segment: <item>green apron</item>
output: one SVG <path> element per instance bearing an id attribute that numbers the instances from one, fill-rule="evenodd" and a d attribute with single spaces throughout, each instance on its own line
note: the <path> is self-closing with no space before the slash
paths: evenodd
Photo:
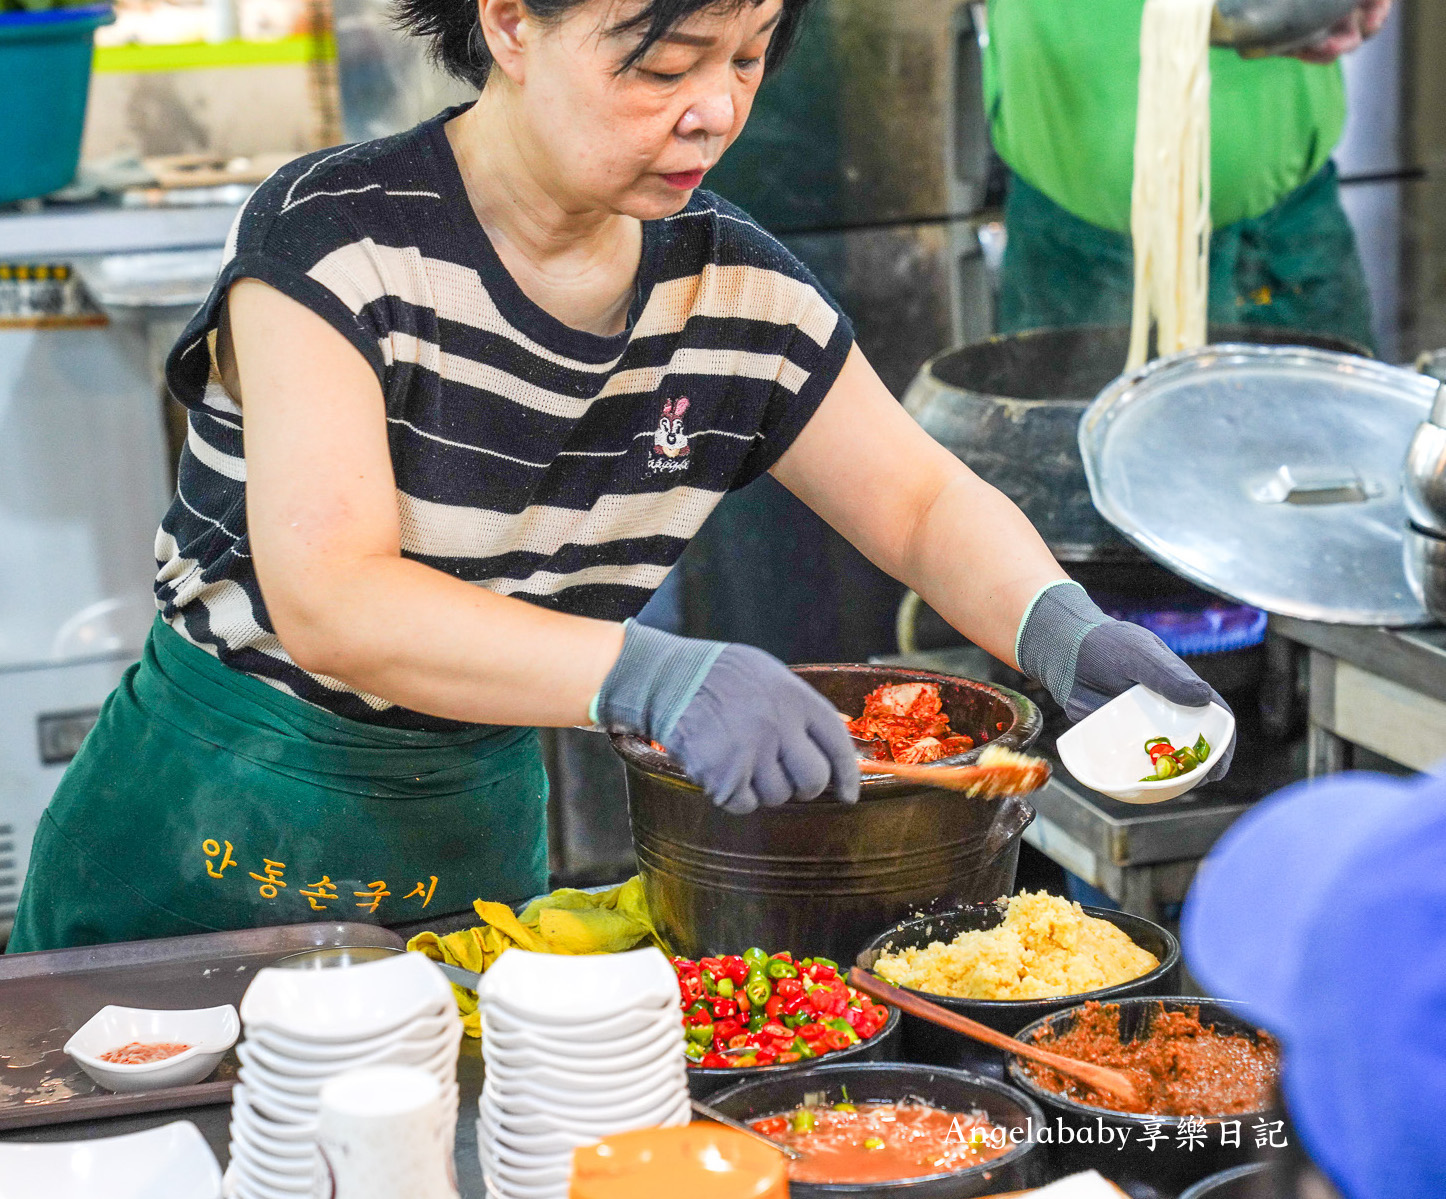
<path id="1" fill-rule="evenodd" d="M 1211 242 L 1209 322 L 1269 326 L 1339 337 L 1374 350 L 1370 296 L 1351 227 L 1340 203 L 1337 168 L 1331 163 L 1266 214 L 1216 229 Z M 1002 271 L 998 321 L 999 333 L 1010 333 L 1032 328 L 1130 324 L 1133 299 L 1133 252 L 1130 238 L 1078 218 L 1015 174 L 1012 178 L 1004 216 L 1008 235 Z"/>
<path id="2" fill-rule="evenodd" d="M 336 716 L 225 665 L 157 619 L 140 662 L 127 671 L 63 778 L 39 826 L 9 948 L 13 952 L 312 921 L 404 924 L 466 910 L 477 897 L 511 902 L 539 893 L 547 885 L 546 780 L 535 729 L 489 726 L 443 734 L 378 727 Z"/>

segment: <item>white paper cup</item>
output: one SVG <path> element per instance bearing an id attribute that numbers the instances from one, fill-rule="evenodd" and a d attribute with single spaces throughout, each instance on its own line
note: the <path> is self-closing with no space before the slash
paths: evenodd
<path id="1" fill-rule="evenodd" d="M 322 1199 L 459 1199 L 453 1164 L 456 1115 L 454 1091 L 442 1086 L 434 1074 L 418 1067 L 376 1066 L 346 1072 L 330 1080 L 321 1088 L 318 1127 L 317 1195 Z"/>

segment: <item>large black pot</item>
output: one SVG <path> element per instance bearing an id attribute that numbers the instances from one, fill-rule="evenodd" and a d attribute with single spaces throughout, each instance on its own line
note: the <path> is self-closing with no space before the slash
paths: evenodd
<path id="1" fill-rule="evenodd" d="M 1008 1061 L 1009 1080 L 1036 1100 L 1069 1140 L 1056 1135 L 1051 1152 L 1052 1166 L 1064 1173 L 1094 1168 L 1118 1184 L 1143 1183 L 1166 1193 L 1177 1192 L 1212 1174 L 1260 1160 L 1263 1154 L 1254 1141 L 1256 1123 L 1282 1120 L 1282 1113 L 1273 1109 L 1207 1121 L 1203 1145 L 1191 1145 L 1183 1117 L 1129 1114 L 1080 1103 L 1036 1084 L 1019 1057 Z M 1119 999 L 1121 1036 L 1129 1041 L 1146 1032 L 1157 1011 L 1199 1010 L 1200 1022 L 1228 1034 L 1259 1038 L 1261 1031 L 1241 1014 L 1240 1005 L 1220 1000 L 1178 996 Z M 1018 1040 L 1033 1041 L 1048 1028 L 1057 1035 L 1067 1031 L 1083 1008 L 1078 1006 L 1039 1019 L 1018 1032 Z M 1152 1128 L 1164 1136 L 1150 1148 L 1144 1139 Z M 1113 1139 L 1102 1149 L 1103 1129 Z M 1229 1144 L 1233 1130 L 1238 1132 L 1239 1145 Z M 1079 1142 L 1081 1131 L 1093 1138 L 1087 1143 Z M 1129 1136 L 1119 1149 L 1121 1132 Z"/>
<path id="2" fill-rule="evenodd" d="M 867 1040 L 862 1040 L 844 1049 L 832 1051 L 824 1059 L 774 1065 L 730 1068 L 708 1068 L 689 1065 L 687 1075 L 691 1098 L 703 1100 L 714 1094 L 760 1078 L 800 1073 L 827 1065 L 897 1060 L 899 1053 L 902 1013 L 897 1009 L 890 1009 L 889 1019 L 879 1032 Z"/>
<path id="3" fill-rule="evenodd" d="M 1078 446 L 1077 429 L 1085 408 L 1125 367 L 1131 330 L 1123 326 L 1031 330 L 993 338 L 942 353 L 923 365 L 904 397 L 905 407 L 927 432 L 1020 506 L 1062 562 L 1142 561 L 1144 557 L 1094 510 Z M 1365 348 L 1333 338 L 1259 326 L 1217 326 L 1208 331 L 1212 343 L 1300 345 L 1366 355 Z"/>
<path id="4" fill-rule="evenodd" d="M 983 1111 L 992 1123 L 1013 1133 L 1018 1144 L 1003 1156 L 972 1169 L 891 1183 L 845 1184 L 790 1183 L 790 1199 L 968 1199 L 1037 1186 L 1044 1180 L 1044 1155 L 1028 1135 L 1043 1124 L 1043 1113 L 1033 1101 L 1004 1083 L 952 1069 L 891 1063 L 883 1064 L 821 1066 L 809 1071 L 746 1083 L 717 1094 L 709 1102 L 723 1114 L 746 1121 L 790 1110 L 803 1102 L 805 1096 L 823 1092 L 822 1104 L 843 1101 L 843 1087 L 852 1102 L 892 1102 L 918 1097 L 940 1109 L 960 1112 Z"/>
<path id="5" fill-rule="evenodd" d="M 983 799 L 879 777 L 865 778 L 858 804 L 841 804 L 829 792 L 811 802 L 794 802 L 739 817 L 718 810 L 676 763 L 636 737 L 620 736 L 613 743 L 625 762 L 634 846 L 652 920 L 673 951 L 691 957 L 738 952 L 751 945 L 850 962 L 877 926 L 938 907 L 993 899 L 1012 890 L 1022 832 L 1035 814 L 1023 798 Z M 885 683 L 923 681 L 938 684 L 952 729 L 976 738 L 975 750 L 943 760 L 952 764 L 975 760 L 985 740 L 1022 750 L 1034 742 L 1043 721 L 1031 701 L 1004 688 L 931 672 L 862 665 L 831 665 L 794 668 L 841 711 L 858 714 L 869 691 Z"/>
<path id="6" fill-rule="evenodd" d="M 1176 991 L 1180 951 L 1178 941 L 1167 930 L 1142 918 L 1111 909 L 1085 906 L 1086 914 L 1112 923 L 1160 961 L 1158 967 L 1135 980 L 1079 995 L 1010 1001 L 955 998 L 904 988 L 930 1001 L 1011 1036 L 1049 1014 L 1077 1006 L 1088 1000 L 1108 1001 L 1131 996 L 1168 995 Z M 951 942 L 961 932 L 990 929 L 1002 921 L 1005 909 L 998 903 L 968 905 L 930 917 L 902 922 L 880 934 L 857 956 L 856 965 L 871 972 L 879 956 L 888 949 L 921 948 L 935 941 Z M 907 1014 L 903 1018 L 903 1058 L 908 1061 L 957 1067 L 999 1078 L 1005 1077 L 1005 1053 Z"/>

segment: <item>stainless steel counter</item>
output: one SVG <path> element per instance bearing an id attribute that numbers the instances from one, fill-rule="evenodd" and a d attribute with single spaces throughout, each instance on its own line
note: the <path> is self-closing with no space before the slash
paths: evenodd
<path id="1" fill-rule="evenodd" d="M 1426 771 L 1446 759 L 1446 628 L 1395 630 L 1330 625 L 1273 617 L 1271 626 L 1280 636 L 1304 648 L 1309 654 L 1309 721 L 1310 773 L 1312 777 L 1353 767 L 1356 747 L 1361 747 L 1405 768 Z"/>

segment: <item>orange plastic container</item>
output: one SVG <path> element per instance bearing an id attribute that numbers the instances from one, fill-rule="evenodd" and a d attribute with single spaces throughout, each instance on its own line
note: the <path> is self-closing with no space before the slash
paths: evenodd
<path id="1" fill-rule="evenodd" d="M 570 1199 L 787 1199 L 787 1162 L 783 1155 L 744 1135 L 719 1126 L 700 1122 L 685 1127 L 651 1128 L 617 1135 L 574 1151 Z"/>

